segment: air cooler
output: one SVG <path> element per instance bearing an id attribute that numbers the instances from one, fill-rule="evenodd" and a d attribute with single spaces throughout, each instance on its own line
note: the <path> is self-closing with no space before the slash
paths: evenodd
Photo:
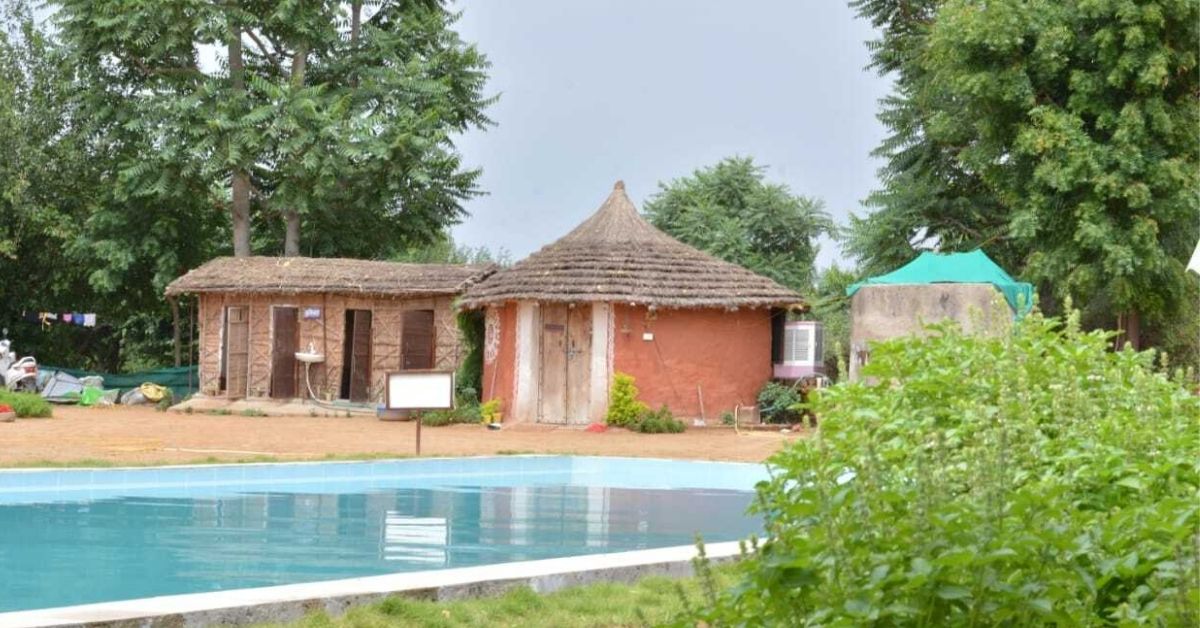
<path id="1" fill-rule="evenodd" d="M 824 374 L 825 370 L 823 360 L 823 325 L 816 321 L 790 321 L 785 323 L 781 341 L 782 345 L 778 354 L 782 360 L 774 365 L 774 377 L 778 379 L 795 379 L 818 374 Z"/>

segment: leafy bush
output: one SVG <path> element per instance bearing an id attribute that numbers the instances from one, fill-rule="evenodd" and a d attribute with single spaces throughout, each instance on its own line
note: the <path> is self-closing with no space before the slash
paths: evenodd
<path id="1" fill-rule="evenodd" d="M 486 423 L 496 423 L 501 421 L 502 415 L 502 402 L 500 398 L 496 398 L 483 403 L 479 407 L 479 412 L 482 421 Z"/>
<path id="2" fill-rule="evenodd" d="M 466 351 L 465 355 L 456 373 L 455 378 L 458 397 L 467 396 L 470 390 L 474 392 L 474 402 L 479 403 L 479 392 L 482 391 L 483 377 L 482 378 L 485 335 L 485 319 L 483 311 L 466 311 L 458 314 L 456 319 L 462 344 Z"/>
<path id="3" fill-rule="evenodd" d="M 800 421 L 800 412 L 795 408 L 804 401 L 801 393 L 793 387 L 779 382 L 770 381 L 760 390 L 757 401 L 763 422 L 768 423 L 781 423 L 792 424 Z"/>
<path id="4" fill-rule="evenodd" d="M 646 410 L 632 423 L 627 426 L 630 430 L 642 433 L 681 433 L 686 429 L 686 425 L 675 417 L 667 406 L 663 405 L 657 411 Z"/>
<path id="5" fill-rule="evenodd" d="M 29 393 L 15 393 L 0 389 L 0 403 L 11 407 L 19 418 L 48 418 L 52 416 L 53 410 L 51 404 L 37 394 Z"/>
<path id="6" fill-rule="evenodd" d="M 771 459 L 772 480 L 759 484 L 756 511 L 766 518 L 766 538 L 739 567 L 741 584 L 723 593 L 712 593 L 704 607 L 679 625 L 938 625 L 1199 625 L 1200 593 L 1197 528 L 1200 524 L 1200 399 L 1153 367 L 1153 353 L 1108 352 L 1110 333 L 1081 333 L 1076 314 L 1063 323 L 1031 314 L 1004 338 L 968 337 L 949 324 L 935 326 L 933 337 L 876 344 L 864 373 L 879 383 L 838 384 L 813 401 L 824 422 L 815 436 L 795 442 Z"/>
<path id="7" fill-rule="evenodd" d="M 432 411 L 422 413 L 420 419 L 423 426 L 436 427 L 454 424 L 476 424 L 482 422 L 481 407 L 478 403 L 463 403 L 461 399 L 459 405 L 453 409 Z"/>
<path id="8" fill-rule="evenodd" d="M 614 426 L 627 427 L 638 421 L 642 414 L 648 410 L 647 406 L 638 400 L 638 390 L 634 383 L 634 378 L 627 374 L 618 372 L 613 375 L 613 381 L 610 391 L 609 407 L 606 416 L 606 424 Z"/>

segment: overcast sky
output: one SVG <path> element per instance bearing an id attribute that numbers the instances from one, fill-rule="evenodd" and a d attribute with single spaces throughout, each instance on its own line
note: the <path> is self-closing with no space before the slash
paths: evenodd
<path id="1" fill-rule="evenodd" d="M 505 0 L 458 0 L 463 16 L 457 27 L 464 40 L 476 43 L 493 64 L 489 89 L 501 98 L 488 112 L 498 126 L 464 136 L 458 145 L 468 165 L 483 168 L 481 187 L 490 194 L 467 202 L 471 216 L 453 231 L 459 243 L 508 249 L 516 260 L 561 236 L 597 209 L 617 179 L 624 179 L 630 196 L 639 207 L 659 184 L 732 155 L 751 156 L 768 167 L 768 180 L 787 184 L 794 192 L 823 199 L 829 212 L 841 223 L 875 185 L 878 162 L 869 156 L 885 134 L 875 117 L 877 101 L 887 93 L 890 82 L 863 68 L 869 62 L 864 42 L 874 36 L 869 24 L 855 17 L 843 0 L 629 0 L 619 1 Z M 817 263 L 822 267 L 842 257 L 834 244 L 826 242 Z"/>

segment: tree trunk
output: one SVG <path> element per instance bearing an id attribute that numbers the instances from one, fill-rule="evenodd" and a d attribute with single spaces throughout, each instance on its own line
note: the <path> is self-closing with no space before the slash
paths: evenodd
<path id="1" fill-rule="evenodd" d="M 234 255 L 238 257 L 247 257 L 252 254 L 250 242 L 250 182 L 248 173 L 244 167 L 235 166 L 231 176 L 231 213 Z M 245 93 L 241 34 L 241 28 L 231 24 L 228 48 L 228 63 L 232 90 L 237 98 Z"/>
<path id="2" fill-rule="evenodd" d="M 285 225 L 284 256 L 299 256 L 300 250 L 301 217 L 296 209 L 286 209 L 284 213 Z M 303 87 L 306 64 L 306 46 L 300 44 L 293 55 L 291 73 L 291 83 L 294 90 L 298 90 Z"/>
<path id="3" fill-rule="evenodd" d="M 1140 313 L 1136 310 L 1130 310 L 1118 315 L 1118 322 L 1119 334 L 1116 339 L 1118 345 L 1116 349 L 1121 350 L 1127 342 L 1134 350 L 1141 350 L 1140 331 Z"/>
<path id="4" fill-rule="evenodd" d="M 301 222 L 300 216 L 298 212 L 294 210 L 285 210 L 284 215 L 286 226 L 284 248 L 284 256 L 300 256 L 299 242 L 300 238 Z"/>

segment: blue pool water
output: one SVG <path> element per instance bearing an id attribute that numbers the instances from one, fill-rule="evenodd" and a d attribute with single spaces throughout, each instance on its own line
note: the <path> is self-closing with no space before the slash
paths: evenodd
<path id="1" fill-rule="evenodd" d="M 199 592 L 689 544 L 698 533 L 711 542 L 741 539 L 760 529 L 760 522 L 746 514 L 754 484 L 766 476 L 762 465 L 615 458 L 524 456 L 512 457 L 95 470 L 0 471 L 0 612 L 173 594 Z"/>

